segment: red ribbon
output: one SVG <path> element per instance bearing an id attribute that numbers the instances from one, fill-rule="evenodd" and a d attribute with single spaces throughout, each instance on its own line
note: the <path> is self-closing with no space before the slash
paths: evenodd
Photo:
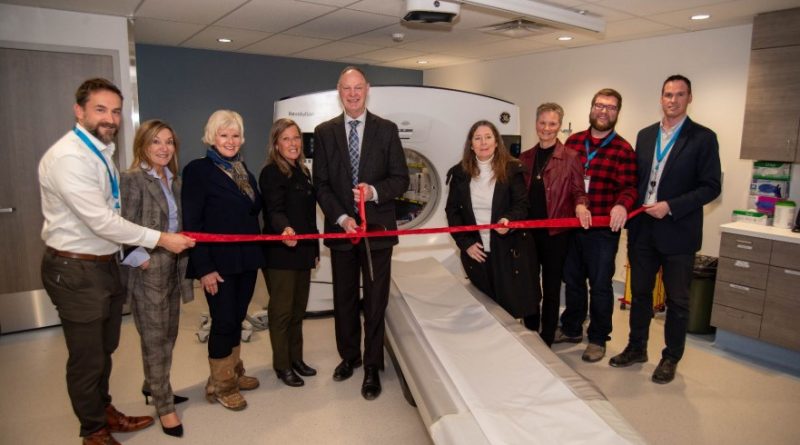
<path id="1" fill-rule="evenodd" d="M 183 234 L 199 242 L 241 242 L 328 239 L 349 239 L 356 245 L 361 238 L 368 237 L 410 236 L 443 233 L 450 233 L 465 232 L 501 228 L 523 229 L 538 228 L 580 228 L 581 224 L 578 218 L 558 218 L 539 220 L 531 220 L 511 221 L 507 225 L 496 223 L 491 224 L 428 228 L 366 232 L 366 218 L 362 216 L 362 221 L 357 234 L 343 233 L 280 235 L 259 235 L 213 234 L 197 232 L 183 232 Z M 592 216 L 592 227 L 609 227 L 610 216 Z M 359 212 L 365 216 L 364 203 L 364 190 L 360 188 Z M 643 212 L 645 208 L 641 207 L 628 214 L 628 220 Z"/>

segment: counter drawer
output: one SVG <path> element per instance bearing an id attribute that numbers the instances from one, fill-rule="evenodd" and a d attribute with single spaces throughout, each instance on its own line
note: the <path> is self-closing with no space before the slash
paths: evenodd
<path id="1" fill-rule="evenodd" d="M 765 291 L 763 290 L 732 283 L 725 282 L 717 280 L 715 287 L 714 303 L 720 304 L 729 307 L 742 310 L 756 314 L 762 314 L 765 296 Z"/>
<path id="2" fill-rule="evenodd" d="M 779 241 L 774 241 L 773 243 L 770 264 L 774 266 L 782 267 L 791 269 L 800 270 L 800 244 L 796 243 L 783 242 Z"/>
<path id="3" fill-rule="evenodd" d="M 766 289 L 768 269 L 768 265 L 746 260 L 729 258 L 721 256 L 718 263 L 717 280 L 726 282 L 738 284 L 759 289 Z"/>
<path id="4" fill-rule="evenodd" d="M 716 304 L 714 303 L 711 316 L 711 325 L 721 329 L 742 335 L 754 338 L 758 338 L 761 325 L 762 316 Z"/>
<path id="5" fill-rule="evenodd" d="M 722 233 L 719 256 L 724 257 L 734 258 L 763 263 L 769 263 L 772 249 L 772 240 L 729 233 Z"/>

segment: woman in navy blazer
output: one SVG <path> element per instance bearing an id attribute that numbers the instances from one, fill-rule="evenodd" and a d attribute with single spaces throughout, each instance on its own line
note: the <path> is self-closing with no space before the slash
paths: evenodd
<path id="1" fill-rule="evenodd" d="M 302 323 L 309 297 L 311 270 L 319 263 L 319 240 L 288 240 L 281 242 L 264 243 L 267 267 L 263 271 L 270 297 L 268 306 L 270 339 L 272 347 L 273 366 L 279 378 L 288 386 L 302 386 L 305 382 L 297 374 L 308 377 L 316 375 L 316 371 L 303 361 L 303 344 Z M 264 233 L 288 235 L 318 233 L 316 222 L 316 201 L 309 170 L 304 164 L 302 134 L 297 124 L 291 119 L 281 118 L 273 124 L 270 134 L 270 148 L 267 164 L 261 171 L 259 182 L 263 194 L 265 213 Z"/>
<path id="2" fill-rule="evenodd" d="M 211 376 L 206 386 L 206 397 L 211 402 L 217 401 L 230 410 L 240 410 L 246 407 L 246 402 L 238 390 L 254 389 L 260 384 L 256 378 L 245 376 L 240 354 L 240 333 L 254 289 L 258 270 L 265 265 L 261 246 L 254 243 L 200 243 L 189 252 L 187 277 L 199 279 L 203 287 L 212 319 L 208 347 Z M 206 125 L 203 141 L 210 146 L 205 157 L 191 162 L 184 168 L 182 196 L 184 230 L 198 232 L 225 234 L 260 234 L 259 214 L 262 208 L 262 201 L 255 179 L 243 163 L 240 148 L 244 142 L 242 117 L 237 113 L 229 110 L 218 110 L 212 114 Z"/>

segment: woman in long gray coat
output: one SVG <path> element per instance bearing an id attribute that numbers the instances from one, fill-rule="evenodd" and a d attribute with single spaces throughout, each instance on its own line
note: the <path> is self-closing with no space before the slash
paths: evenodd
<path id="1" fill-rule="evenodd" d="M 183 427 L 173 405 L 188 399 L 173 394 L 170 382 L 170 372 L 173 350 L 177 336 L 181 301 L 188 302 L 193 299 L 192 281 L 185 278 L 188 258 L 185 253 L 177 255 L 158 247 L 151 250 L 141 248 L 127 250 L 122 264 L 130 267 L 122 268 L 136 328 L 140 335 L 145 379 L 142 391 L 146 401 L 152 396 L 164 433 L 173 436 L 183 436 Z M 167 123 L 159 120 L 149 120 L 142 124 L 135 135 L 133 151 L 134 157 L 130 169 L 121 174 L 122 216 L 135 223 L 164 232 L 177 232 L 181 230 L 180 179 L 177 175 L 177 162 L 178 142 L 175 133 Z"/>

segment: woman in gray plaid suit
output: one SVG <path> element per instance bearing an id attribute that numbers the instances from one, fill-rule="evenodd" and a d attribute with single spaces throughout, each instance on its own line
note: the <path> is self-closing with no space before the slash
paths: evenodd
<path id="1" fill-rule="evenodd" d="M 170 382 L 172 352 L 177 338 L 181 300 L 185 303 L 193 299 L 192 281 L 185 278 L 188 258 L 185 253 L 177 255 L 159 247 L 150 250 L 139 247 L 128 252 L 122 264 L 130 267 L 122 268 L 136 328 L 140 335 L 145 379 L 142 391 L 147 400 L 151 394 L 164 432 L 172 436 L 183 436 L 183 427 L 173 405 L 188 399 L 173 394 Z M 165 232 L 180 232 L 181 225 L 180 179 L 177 175 L 178 140 L 172 128 L 164 121 L 150 119 L 142 124 L 135 135 L 133 151 L 134 157 L 130 169 L 121 174 L 122 216 L 134 223 Z"/>

